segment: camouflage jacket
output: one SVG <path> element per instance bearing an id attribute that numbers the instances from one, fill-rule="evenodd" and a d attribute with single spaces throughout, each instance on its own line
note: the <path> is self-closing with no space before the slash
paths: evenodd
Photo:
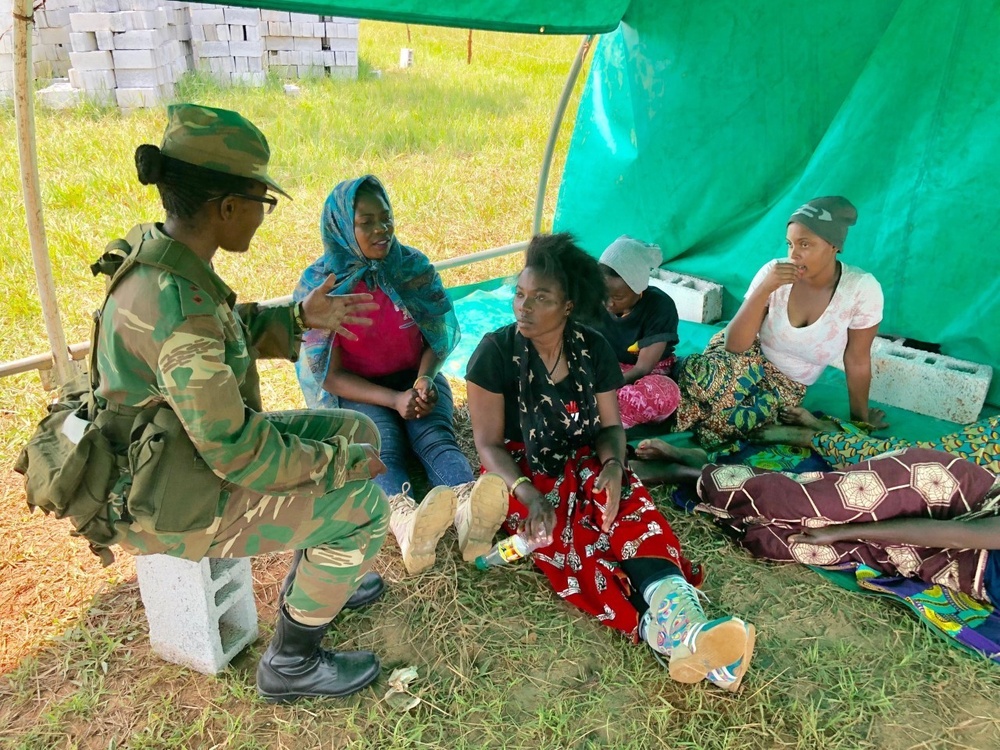
<path id="1" fill-rule="evenodd" d="M 296 359 L 301 339 L 290 306 L 262 307 L 255 303 L 235 305 L 236 296 L 209 266 L 209 276 L 226 304 L 216 305 L 209 294 L 177 275 L 139 263 L 115 288 L 105 306 L 97 344 L 98 404 L 143 407 L 164 401 L 173 409 L 199 454 L 216 474 L 228 482 L 264 494 L 324 494 L 357 477 L 359 467 L 366 464 L 364 449 L 340 437 L 325 441 L 301 438 L 262 415 L 256 357 Z M 142 239 L 169 239 L 158 225 L 145 225 L 129 234 L 129 243 L 142 232 Z"/>

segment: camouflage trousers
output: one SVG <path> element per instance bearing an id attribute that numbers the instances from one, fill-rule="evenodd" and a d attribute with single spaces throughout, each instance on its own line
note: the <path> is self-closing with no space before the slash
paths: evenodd
<path id="1" fill-rule="evenodd" d="M 305 551 L 285 600 L 287 609 L 294 619 L 308 625 L 321 625 L 333 619 L 356 589 L 360 578 L 371 569 L 388 530 L 389 507 L 384 493 L 372 480 L 356 480 L 325 494 L 269 495 L 234 486 L 226 497 L 220 498 L 220 513 L 209 529 L 185 534 L 155 533 L 131 524 L 120 544 L 132 554 L 161 553 L 192 560 L 205 557 L 234 558 L 294 549 Z M 337 435 L 345 435 L 354 443 L 368 443 L 379 449 L 379 434 L 369 418 L 344 409 L 322 412 L 293 412 L 268 415 L 275 421 L 284 422 L 283 427 L 303 438 L 321 440 Z"/>

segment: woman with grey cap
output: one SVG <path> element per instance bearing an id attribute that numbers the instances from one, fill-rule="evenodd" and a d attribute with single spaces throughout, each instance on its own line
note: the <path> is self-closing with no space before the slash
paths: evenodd
<path id="1" fill-rule="evenodd" d="M 884 412 L 868 407 L 871 372 L 870 349 L 882 317 L 883 297 L 880 285 L 872 275 L 838 260 L 850 226 L 856 224 L 857 210 L 845 197 L 832 196 L 813 199 L 793 212 L 786 226 L 787 258 L 769 261 L 753 278 L 740 309 L 724 331 L 714 337 L 704 353 L 686 358 L 676 373 L 683 397 L 678 413 L 677 430 L 694 429 L 695 439 L 710 449 L 749 436 L 753 429 L 776 422 L 782 409 L 798 406 L 808 385 L 814 384 L 828 364 L 842 360 L 846 375 L 851 419 L 879 428 L 884 426 Z M 651 441 L 639 445 L 639 457 L 658 458 L 659 442 Z"/>
<path id="2" fill-rule="evenodd" d="M 627 429 L 640 424 L 661 422 L 672 416 L 680 401 L 680 390 L 670 375 L 675 360 L 674 348 L 678 341 L 678 315 L 675 303 L 664 291 L 649 285 L 650 274 L 663 262 L 661 248 L 624 235 L 610 244 L 599 259 L 608 295 L 605 315 L 595 326 L 609 342 L 617 357 L 625 383 L 618 391 L 619 409 L 623 427 Z"/>

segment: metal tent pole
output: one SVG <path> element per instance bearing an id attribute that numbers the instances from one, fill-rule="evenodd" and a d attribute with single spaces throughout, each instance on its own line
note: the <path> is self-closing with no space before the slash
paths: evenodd
<path id="1" fill-rule="evenodd" d="M 22 188 L 28 232 L 39 297 L 54 364 L 56 382 L 59 386 L 72 378 L 73 370 L 60 317 L 43 221 L 40 184 L 38 172 L 35 133 L 32 53 L 31 34 L 34 21 L 32 0 L 16 0 L 13 4 L 13 61 L 15 118 Z"/>
<path id="2" fill-rule="evenodd" d="M 536 196 L 534 219 L 532 229 L 532 235 L 538 234 L 541 230 L 545 193 L 555 146 L 564 116 L 567 107 L 584 61 L 594 39 L 594 35 L 587 35 L 582 40 L 571 68 L 556 110 L 550 131 L 542 164 Z"/>

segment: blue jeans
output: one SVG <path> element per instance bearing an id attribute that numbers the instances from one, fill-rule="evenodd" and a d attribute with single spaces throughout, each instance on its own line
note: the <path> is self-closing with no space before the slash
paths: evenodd
<path id="1" fill-rule="evenodd" d="M 401 493 L 403 484 L 410 481 L 406 468 L 406 458 L 411 449 L 424 467 L 431 486 L 445 485 L 453 486 L 474 480 L 471 466 L 457 444 L 453 419 L 453 396 L 446 379 L 439 373 L 434 380 L 439 397 L 433 410 L 426 416 L 419 419 L 404 420 L 395 409 L 340 398 L 341 408 L 350 409 L 363 413 L 373 420 L 381 436 L 381 458 L 388 470 L 373 481 L 389 495 Z"/>

